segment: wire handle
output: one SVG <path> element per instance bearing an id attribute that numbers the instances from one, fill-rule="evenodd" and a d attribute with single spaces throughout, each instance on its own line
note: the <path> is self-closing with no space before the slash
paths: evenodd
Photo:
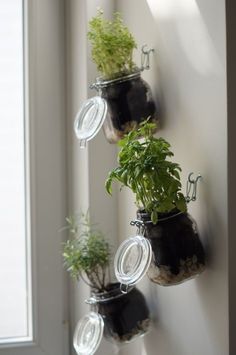
<path id="1" fill-rule="evenodd" d="M 196 178 L 192 178 L 192 177 L 194 173 L 192 171 L 190 174 L 189 172 L 186 188 L 186 196 L 185 198 L 187 203 L 189 203 L 191 201 L 196 201 L 197 197 L 197 186 L 199 179 L 203 178 L 202 177 L 199 173 Z"/>

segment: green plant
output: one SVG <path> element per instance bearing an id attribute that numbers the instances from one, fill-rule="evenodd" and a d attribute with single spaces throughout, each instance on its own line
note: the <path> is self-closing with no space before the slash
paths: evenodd
<path id="1" fill-rule="evenodd" d="M 131 72 L 135 66 L 132 59 L 134 48 L 137 48 L 136 43 L 132 35 L 124 24 L 119 13 L 114 13 L 114 17 L 113 21 L 109 21 L 103 18 L 103 11 L 99 10 L 97 16 L 93 17 L 89 22 L 88 40 L 90 40 L 92 47 L 92 58 L 96 65 L 98 70 L 104 78 L 109 79 Z"/>
<path id="2" fill-rule="evenodd" d="M 170 150 L 170 144 L 162 138 L 155 138 L 152 133 L 155 128 L 155 124 L 151 123 L 147 120 L 140 125 L 139 129 L 132 131 L 128 134 L 118 143 L 121 148 L 118 157 L 119 166 L 110 172 L 106 184 L 106 190 L 110 195 L 112 192 L 112 182 L 115 180 L 121 182 L 122 186 L 127 186 L 136 194 L 136 205 L 151 214 L 151 220 L 155 225 L 158 220 L 158 213 L 165 212 L 169 212 L 176 208 L 181 211 L 187 211 L 185 198 L 181 191 L 181 185 L 179 172 L 182 170 L 178 164 L 167 159 L 174 155 Z M 138 141 L 141 137 L 145 137 L 142 141 Z"/>
<path id="3" fill-rule="evenodd" d="M 70 233 L 70 237 L 64 245 L 63 255 L 65 267 L 72 277 L 78 280 L 81 279 L 93 289 L 101 292 L 105 290 L 108 282 L 109 276 L 110 248 L 108 243 L 101 232 L 93 227 L 90 222 L 87 214 L 83 214 L 79 222 L 73 217 L 66 218 L 68 228 Z"/>

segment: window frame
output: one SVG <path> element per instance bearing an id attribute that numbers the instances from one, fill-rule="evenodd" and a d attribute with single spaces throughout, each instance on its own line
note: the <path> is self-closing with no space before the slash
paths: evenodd
<path id="1" fill-rule="evenodd" d="M 67 279 L 63 268 L 61 255 L 62 243 L 65 239 L 65 232 L 58 232 L 64 223 L 67 209 L 66 166 L 66 132 L 64 92 L 64 0 L 59 0 L 22 0 L 24 17 L 24 67 L 25 115 L 26 171 L 27 208 L 26 212 L 27 226 L 27 242 L 31 252 L 26 263 L 32 266 L 29 276 L 29 283 L 32 288 L 32 341 L 11 342 L 0 345 L 0 355 L 11 355 L 14 348 L 14 355 L 69 355 L 68 329 L 67 288 Z"/>

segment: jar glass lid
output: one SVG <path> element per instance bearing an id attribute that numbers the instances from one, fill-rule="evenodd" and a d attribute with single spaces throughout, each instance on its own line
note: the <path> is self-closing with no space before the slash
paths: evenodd
<path id="1" fill-rule="evenodd" d="M 150 265 L 152 258 L 152 248 L 149 240 L 142 236 L 137 235 L 126 240 L 120 245 L 116 253 L 114 260 L 115 273 L 118 280 L 121 284 L 128 285 L 133 285 L 139 282 L 143 278 L 147 271 Z"/>
<path id="2" fill-rule="evenodd" d="M 86 142 L 93 138 L 97 134 L 101 127 L 106 117 L 107 111 L 107 104 L 105 100 L 99 96 L 96 96 L 92 98 L 85 101 L 76 116 L 74 124 L 74 130 L 77 137 L 80 141 L 80 147 L 86 147 Z"/>
<path id="3" fill-rule="evenodd" d="M 78 323 L 75 330 L 73 340 L 73 344 L 77 354 L 80 355 L 93 355 L 96 351 L 101 341 L 103 334 L 104 323 L 101 315 L 94 312 L 90 312 L 81 319 Z"/>

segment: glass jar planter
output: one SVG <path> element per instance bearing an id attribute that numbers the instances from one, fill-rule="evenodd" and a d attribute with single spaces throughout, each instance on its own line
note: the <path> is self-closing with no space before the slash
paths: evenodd
<path id="1" fill-rule="evenodd" d="M 92 305 L 92 311 L 78 322 L 74 335 L 74 346 L 78 354 L 91 355 L 95 353 L 101 341 L 103 335 L 109 340 L 118 344 L 127 343 L 134 340 L 137 337 L 143 336 L 148 330 L 151 322 L 148 308 L 143 294 L 135 287 L 130 288 L 127 293 L 122 293 L 119 283 L 109 285 L 108 291 L 101 293 L 92 293 L 91 297 L 86 302 Z"/>
<path id="2" fill-rule="evenodd" d="M 150 240 L 153 252 L 153 260 L 148 270 L 147 274 L 151 281 L 165 286 L 178 284 L 199 275 L 205 268 L 205 255 L 203 247 L 198 234 L 196 222 L 193 219 L 188 213 L 183 213 L 176 211 L 172 211 L 174 212 L 159 214 L 159 219 L 156 225 L 150 222 L 150 215 L 146 213 L 140 212 L 137 213 L 137 218 L 143 222 L 145 227 L 144 236 Z"/>
<path id="3" fill-rule="evenodd" d="M 159 214 L 158 223 L 154 225 L 151 221 L 150 215 L 142 211 L 138 211 L 136 223 L 142 233 L 137 236 L 124 241 L 118 249 L 115 259 L 115 270 L 117 278 L 122 284 L 129 285 L 134 285 L 146 274 L 152 282 L 156 283 L 163 286 L 169 286 L 179 284 L 192 278 L 204 271 L 205 267 L 205 255 L 203 247 L 198 234 L 196 223 L 188 213 L 182 213 L 178 211 L 173 211 L 169 213 Z"/>
<path id="4" fill-rule="evenodd" d="M 107 105 L 108 113 L 105 120 L 104 119 L 103 128 L 107 140 L 111 143 L 115 143 L 118 141 L 127 133 L 138 126 L 142 121 L 150 117 L 150 121 L 157 121 L 157 113 L 156 108 L 149 85 L 141 78 L 141 72 L 139 69 L 128 75 L 112 80 L 105 81 L 98 78 L 96 82 L 93 86 L 100 92 L 100 96 L 106 101 Z"/>
<path id="5" fill-rule="evenodd" d="M 99 131 L 102 126 L 106 139 L 111 143 L 116 143 L 127 133 L 138 126 L 143 121 L 149 118 L 151 122 L 158 122 L 158 114 L 155 103 L 153 99 L 150 87 L 141 77 L 141 70 L 137 69 L 135 72 L 112 80 L 103 80 L 99 77 L 91 87 L 98 91 L 99 95 L 92 98 L 84 102 L 76 117 L 74 124 L 74 129 L 77 137 L 80 141 L 81 148 L 85 146 L 87 141 L 93 138 Z"/>
<path id="6" fill-rule="evenodd" d="M 104 336 L 109 339 L 113 339 L 118 343 L 128 342 L 137 337 L 144 335 L 147 331 L 150 324 L 150 320 L 149 311 L 143 294 L 135 287 L 129 289 L 127 293 L 122 293 L 119 283 L 109 285 L 109 291 L 102 293 L 94 293 L 89 300 L 89 303 L 93 304 L 98 313 L 102 316 L 104 323 Z"/>

